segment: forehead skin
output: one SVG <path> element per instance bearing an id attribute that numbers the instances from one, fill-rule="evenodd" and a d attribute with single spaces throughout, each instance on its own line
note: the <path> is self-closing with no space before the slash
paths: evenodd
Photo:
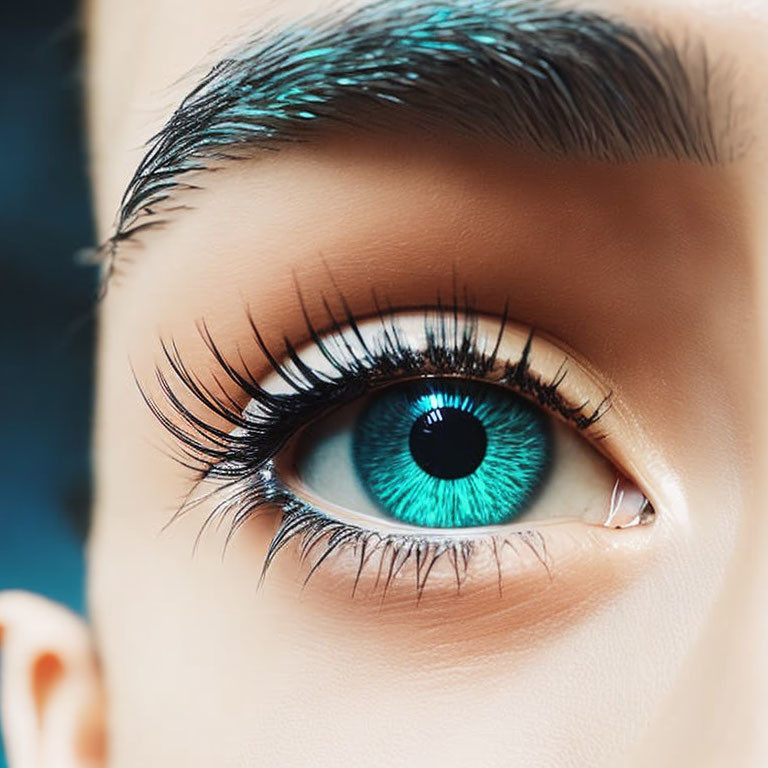
<path id="1" fill-rule="evenodd" d="M 193 210 L 131 250 L 132 272 L 102 305 L 95 455 L 97 474 L 96 522 L 90 548 L 92 613 L 103 656 L 110 706 L 114 766 L 303 765 L 661 765 L 765 765 L 768 759 L 763 716 L 768 708 L 768 527 L 763 466 L 768 411 L 754 388 L 765 376 L 765 266 L 768 261 L 768 104 L 763 75 L 768 69 L 768 6 L 760 2 L 594 0 L 576 4 L 661 30 L 675 40 L 704 40 L 717 76 L 735 85 L 731 114 L 751 143 L 745 155 L 726 170 L 641 165 L 616 179 L 612 171 L 574 168 L 564 180 L 559 167 L 487 148 L 390 143 L 385 159 L 375 139 L 340 147 L 330 142 L 239 165 L 206 180 Z M 149 373 L 160 329 L 182 335 L 202 314 L 236 337 L 240 320 L 226 311 L 252 289 L 265 322 L 275 334 L 286 331 L 281 296 L 291 291 L 291 268 L 304 267 L 307 285 L 323 271 L 308 255 L 328 249 L 355 291 L 375 258 L 392 259 L 376 278 L 397 296 L 404 270 L 424 293 L 434 277 L 438 252 L 470 276 L 485 269 L 484 285 L 509 283 L 499 245 L 515 238 L 534 254 L 517 269 L 520 313 L 547 326 L 621 387 L 623 403 L 639 424 L 628 451 L 653 476 L 655 459 L 641 458 L 653 448 L 671 498 L 678 489 L 686 512 L 665 528 L 668 541 L 651 561 L 581 573 L 577 590 L 552 597 L 556 620 L 538 623 L 536 611 L 510 612 L 515 632 L 490 631 L 477 645 L 436 641 L 406 643 L 411 629 L 309 598 L 299 602 L 280 584 L 253 599 L 266 532 L 257 530 L 235 544 L 223 565 L 216 542 L 189 556 L 198 521 L 184 520 L 161 537 L 158 532 L 185 486 L 172 464 L 152 450 L 164 437 L 150 422 L 135 388 L 129 360 Z M 161 126 L 198 77 L 238 38 L 331 5 L 320 1 L 88 0 L 88 75 L 94 202 L 101 241 L 111 234 L 121 195 L 142 155 L 144 144 Z M 558 238 L 531 218 L 506 216 L 510 199 L 533 212 L 577 197 L 575 190 L 588 190 L 568 215 L 575 246 L 556 280 Z M 635 221 L 613 220 L 592 203 L 607 197 L 626 213 L 639 200 Z M 678 249 L 661 248 L 675 259 L 648 259 L 648 243 L 680 232 Z M 605 280 L 593 280 L 595 267 L 578 249 L 607 252 Z M 396 244 L 416 240 L 421 256 L 405 260 Z M 609 323 L 589 320 L 593 306 L 610 307 Z M 506 292 L 488 287 L 488 301 L 502 303 Z M 508 184 L 509 175 L 529 181 L 522 192 Z M 487 254 L 481 266 L 463 252 Z M 484 203 L 465 215 L 466 199 Z M 259 258 L 250 246 L 256 239 L 265 246 Z M 276 286 L 270 296 L 260 292 L 263 282 Z"/>

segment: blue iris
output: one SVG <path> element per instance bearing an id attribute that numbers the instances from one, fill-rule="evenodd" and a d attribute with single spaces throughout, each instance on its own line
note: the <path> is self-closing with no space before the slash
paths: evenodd
<path id="1" fill-rule="evenodd" d="M 542 411 L 518 396 L 500 387 L 475 381 L 452 379 L 424 379 L 387 388 L 373 399 L 357 420 L 353 441 L 353 461 L 363 486 L 384 512 L 394 518 L 413 525 L 438 528 L 484 526 L 508 522 L 525 510 L 545 480 L 552 461 L 553 448 L 549 419 Z"/>

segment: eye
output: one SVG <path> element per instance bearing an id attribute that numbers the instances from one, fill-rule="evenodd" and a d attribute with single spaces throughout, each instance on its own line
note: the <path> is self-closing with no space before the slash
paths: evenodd
<path id="1" fill-rule="evenodd" d="M 650 522 L 655 512 L 646 497 L 610 459 L 618 453 L 610 433 L 620 424 L 610 405 L 610 393 L 583 364 L 556 342 L 502 317 L 481 316 L 458 308 L 391 312 L 358 321 L 345 306 L 347 324 L 342 326 L 330 312 L 331 330 L 321 333 L 308 322 L 310 343 L 299 347 L 285 340 L 282 357 L 270 350 L 252 323 L 256 344 L 274 371 L 261 379 L 234 366 L 222 354 L 206 330 L 204 336 L 225 376 L 246 396 L 244 409 L 232 395 L 216 395 L 186 368 L 174 346 L 165 347 L 175 382 L 158 369 L 158 381 L 175 415 L 149 397 L 147 401 L 160 420 L 184 445 L 187 466 L 191 456 L 199 462 L 204 501 L 213 493 L 223 495 L 207 522 L 231 515 L 233 532 L 259 512 L 279 510 L 282 518 L 266 555 L 265 570 L 288 542 L 299 540 L 302 553 L 317 553 L 310 575 L 333 553 L 351 549 L 359 556 L 355 585 L 370 556 L 370 548 L 379 549 L 378 568 L 394 574 L 415 550 L 419 564 L 448 552 L 456 567 L 485 542 L 496 552 L 499 537 L 519 535 L 528 549 L 546 523 L 572 520 L 623 529 Z M 191 412 L 178 392 L 178 382 L 208 410 L 207 416 Z M 425 588 L 417 566 L 416 588 Z M 222 419 L 231 425 L 229 433 L 221 427 Z"/>
<path id="2" fill-rule="evenodd" d="M 608 435 L 597 425 L 609 412 L 606 395 L 579 364 L 549 340 L 536 338 L 528 329 L 486 318 L 472 320 L 471 332 L 453 333 L 440 324 L 439 340 L 433 330 L 441 321 L 407 313 L 398 317 L 392 335 L 416 354 L 434 344 L 431 354 L 456 371 L 450 376 L 441 376 L 421 361 L 423 375 L 380 388 L 318 418 L 299 434 L 275 466 L 286 487 L 309 504 L 343 520 L 361 522 L 359 516 L 421 528 L 445 529 L 473 528 L 558 519 L 580 519 L 586 522 L 619 526 L 635 524 L 648 509 L 647 500 L 586 437 L 604 440 Z M 382 342 L 376 321 L 357 324 L 351 339 L 339 333 L 327 341 L 357 359 Z M 455 358 L 456 347 L 472 339 L 472 347 L 463 362 Z M 492 364 L 483 364 L 483 350 L 495 349 Z M 474 376 L 461 376 L 462 369 Z"/>

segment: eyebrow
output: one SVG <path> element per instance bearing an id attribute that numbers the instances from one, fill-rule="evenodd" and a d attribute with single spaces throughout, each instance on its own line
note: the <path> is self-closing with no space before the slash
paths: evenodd
<path id="1" fill-rule="evenodd" d="M 501 140 L 514 146 L 530 146 L 554 155 L 586 157 L 618 162 L 650 157 L 668 157 L 713 165 L 721 160 L 721 139 L 713 128 L 709 68 L 704 50 L 691 70 L 676 46 L 657 33 L 638 29 L 596 13 L 561 8 L 545 0 L 461 0 L 451 3 L 420 3 L 413 0 L 378 0 L 358 8 L 312 17 L 252 40 L 211 68 L 152 139 L 123 196 L 109 250 L 113 254 L 121 242 L 162 221 L 174 191 L 193 186 L 184 176 L 218 161 L 245 157 L 252 148 L 275 149 L 290 142 L 303 141 L 323 126 L 343 125 L 361 128 L 393 126 L 441 129 Z"/>

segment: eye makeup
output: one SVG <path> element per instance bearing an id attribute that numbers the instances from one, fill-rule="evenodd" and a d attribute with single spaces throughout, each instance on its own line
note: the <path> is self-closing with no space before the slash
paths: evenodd
<path id="1" fill-rule="evenodd" d="M 176 345 L 164 345 L 169 372 L 157 368 L 161 398 L 144 397 L 155 415 L 179 441 L 185 463 L 197 473 L 197 481 L 178 515 L 215 496 L 216 502 L 203 527 L 228 520 L 230 538 L 253 517 L 277 510 L 281 518 L 265 557 L 262 580 L 279 553 L 295 542 L 300 560 L 308 564 L 307 580 L 332 557 L 350 559 L 352 592 L 369 567 L 380 572 L 373 586 L 385 592 L 411 562 L 416 593 L 421 596 L 438 561 L 448 560 L 459 585 L 478 551 L 494 557 L 501 578 L 500 548 L 527 551 L 544 570 L 550 567 L 546 535 L 556 522 L 580 520 L 597 526 L 630 527 L 652 521 L 653 509 L 643 494 L 582 438 L 610 453 L 610 395 L 578 361 L 544 336 L 509 321 L 507 308 L 499 317 L 480 315 L 466 301 L 414 310 L 377 309 L 371 317 L 355 317 L 340 296 L 341 321 L 326 301 L 326 331 L 317 330 L 305 309 L 307 343 L 303 348 L 286 339 L 279 356 L 269 349 L 252 319 L 253 342 L 274 370 L 264 378 L 253 376 L 241 359 L 237 365 L 225 358 L 206 326 L 200 327 L 215 363 L 243 397 L 215 391 L 187 368 Z M 299 454 L 313 454 L 312 428 L 366 397 L 391 397 L 398 387 L 422 387 L 429 384 L 431 400 L 415 418 L 461 419 L 486 441 L 472 466 L 458 466 L 466 461 L 466 431 L 462 431 L 458 457 L 434 441 L 417 446 L 394 430 L 388 436 L 399 441 L 401 460 L 420 459 L 407 474 L 392 471 L 376 453 L 382 442 L 373 434 L 355 438 L 392 487 L 428 481 L 421 491 L 421 511 L 416 509 L 417 490 L 401 499 L 396 513 L 384 503 L 380 514 L 334 502 L 343 459 L 329 463 L 333 470 L 314 473 L 325 479 L 325 491 L 306 483 Z M 548 445 L 543 419 L 551 419 L 581 445 L 559 452 L 563 457 L 587 450 L 595 455 L 559 481 L 560 503 L 547 503 L 548 474 L 562 474 L 544 466 L 546 456 L 536 457 L 532 436 Z M 476 480 L 500 450 L 509 452 L 513 413 L 523 418 L 531 431 L 483 486 Z M 526 483 L 510 477 L 523 456 L 529 464 Z M 488 409 L 481 406 L 488 398 L 502 414 L 489 430 Z M 585 493 L 568 492 L 568 483 L 579 477 Z M 435 504 L 443 504 L 443 515 L 427 511 Z M 482 510 L 496 498 L 494 513 Z M 510 489 L 518 482 L 516 503 Z M 406 418 L 399 428 L 413 429 Z M 361 475 L 357 454 L 352 463 Z M 188 405 L 190 395 L 201 408 Z"/>

